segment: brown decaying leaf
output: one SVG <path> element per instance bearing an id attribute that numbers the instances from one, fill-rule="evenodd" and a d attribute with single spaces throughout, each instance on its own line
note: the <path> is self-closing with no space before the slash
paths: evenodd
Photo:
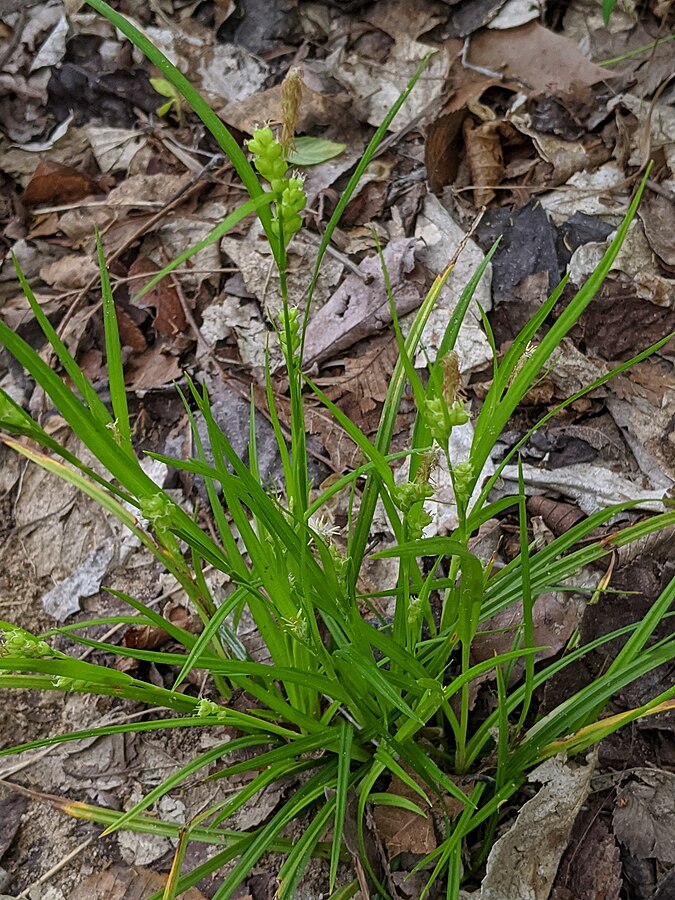
<path id="1" fill-rule="evenodd" d="M 132 349 L 137 353 L 143 353 L 147 348 L 147 342 L 142 332 L 138 326 L 127 312 L 119 307 L 116 307 L 116 315 L 121 343 L 123 347 L 128 347 Z"/>
<path id="2" fill-rule="evenodd" d="M 409 853 L 424 855 L 434 850 L 437 846 L 432 819 L 428 810 L 425 818 L 409 810 L 381 805 L 376 805 L 374 811 L 374 820 L 380 837 L 386 849 L 390 859 L 402 853 Z M 420 796 L 396 777 L 386 792 L 390 794 L 403 797 L 414 802 L 424 809 L 424 802 Z"/>
<path id="3" fill-rule="evenodd" d="M 314 382 L 322 388 L 332 387 L 331 400 L 350 392 L 356 400 L 367 399 L 383 403 L 386 397 L 390 377 L 398 357 L 398 348 L 393 335 L 387 335 L 373 340 L 361 355 L 344 359 L 344 374 L 340 376 L 317 378 Z"/>
<path id="4" fill-rule="evenodd" d="M 176 289 L 168 276 L 136 301 L 135 305 L 144 308 L 151 308 L 155 310 L 154 327 L 159 334 L 170 337 L 183 333 L 187 328 L 186 318 Z M 133 293 L 139 292 L 157 271 L 157 267 L 148 257 L 140 256 L 132 264 L 129 269 L 129 274 L 133 279 L 132 283 Z"/>
<path id="5" fill-rule="evenodd" d="M 499 31 L 484 29 L 472 37 L 468 60 L 472 65 L 503 73 L 506 79 L 516 80 L 530 95 L 549 94 L 559 96 L 569 94 L 610 78 L 608 71 L 594 64 L 583 55 L 573 40 L 551 31 L 535 22 L 531 22 L 511 29 Z"/>
<path id="6" fill-rule="evenodd" d="M 38 163 L 22 197 L 24 204 L 29 207 L 45 204 L 62 204 L 76 202 L 88 196 L 100 193 L 99 185 L 95 180 L 86 174 L 72 167 L 56 162 L 46 160 Z"/>
<path id="7" fill-rule="evenodd" d="M 281 122 L 281 83 L 266 90 L 253 94 L 241 101 L 228 104 L 221 113 L 221 117 L 230 125 L 250 135 L 256 126 L 268 121 L 274 124 Z M 319 93 L 311 89 L 307 84 L 303 84 L 302 93 L 302 100 L 295 132 L 301 134 L 309 131 L 316 126 L 328 126 L 337 120 L 342 122 L 347 114 L 346 104 L 334 96 Z"/>
<path id="8" fill-rule="evenodd" d="M 0 800 L 0 861 L 10 847 L 21 825 L 21 818 L 26 809 L 28 804 L 26 798 L 16 794 L 10 794 Z"/>
<path id="9" fill-rule="evenodd" d="M 131 648 L 147 650 L 154 650 L 167 643 L 172 639 L 170 634 L 164 629 L 158 626 L 148 625 L 144 626 L 130 626 L 124 634 L 123 645 Z M 168 603 L 163 612 L 163 617 L 176 626 L 194 632 L 193 621 L 184 605 Z"/>
<path id="10" fill-rule="evenodd" d="M 165 348 L 162 344 L 157 343 L 138 356 L 133 356 L 126 368 L 125 380 L 130 391 L 147 390 L 160 387 L 170 383 L 180 377 L 182 372 L 178 357 L 164 352 Z"/>
<path id="11" fill-rule="evenodd" d="M 582 810 L 577 817 L 572 832 L 570 843 L 562 858 L 550 900 L 619 900 L 622 884 L 621 872 L 622 868 L 619 849 L 613 836 L 597 810 L 588 811 Z"/>
<path id="12" fill-rule="evenodd" d="M 332 468 L 337 472 L 343 472 L 348 469 L 357 467 L 362 461 L 362 455 L 357 446 L 338 424 L 329 412 L 321 407 L 308 407 L 305 412 L 305 424 L 308 433 L 318 438 L 325 449 Z"/>
<path id="13" fill-rule="evenodd" d="M 546 659 L 558 653 L 566 644 L 580 620 L 580 612 L 576 599 L 568 592 L 551 592 L 538 596 L 533 608 L 534 645 L 545 648 L 537 653 L 537 659 Z M 477 663 L 485 661 L 497 654 L 509 652 L 513 647 L 514 639 L 523 620 L 522 603 L 515 603 L 484 622 L 472 645 L 471 652 L 473 661 Z M 512 680 L 517 680 L 524 664 L 519 659 L 513 671 Z"/>
<path id="14" fill-rule="evenodd" d="M 613 826 L 615 835 L 634 856 L 642 858 L 655 858 L 668 867 L 675 864 L 675 820 L 673 816 L 675 805 L 675 774 L 665 771 L 646 769 L 640 769 L 632 773 L 634 777 L 619 791 L 613 815 Z"/>
<path id="15" fill-rule="evenodd" d="M 425 140 L 425 164 L 430 188 L 433 193 L 440 193 L 443 187 L 453 182 L 457 174 L 460 162 L 460 146 L 458 138 L 461 132 L 466 113 L 464 109 L 459 109 L 441 116 L 428 127 Z"/>
<path id="16" fill-rule="evenodd" d="M 45 265 L 40 268 L 40 276 L 46 284 L 59 290 L 77 290 L 86 286 L 91 278 L 98 274 L 98 267 L 92 259 L 78 254 L 71 254 L 63 257 Z"/>
<path id="17" fill-rule="evenodd" d="M 163 889 L 167 880 L 167 876 L 145 867 L 134 867 L 114 866 L 104 871 L 89 876 L 71 891 L 69 900 L 144 900 L 153 893 Z M 205 895 L 194 887 L 180 895 L 185 900 L 206 900 Z"/>
<path id="18" fill-rule="evenodd" d="M 651 247 L 664 265 L 672 271 L 675 266 L 675 204 L 672 200 L 660 195 L 648 193 L 640 205 L 638 212 L 643 222 L 645 234 Z"/>
<path id="19" fill-rule="evenodd" d="M 638 296 L 632 279 L 620 276 L 607 278 L 596 296 L 572 331 L 572 338 L 578 343 L 579 336 L 584 342 L 587 354 L 611 361 L 628 359 L 675 329 L 675 311 L 655 304 Z"/>
<path id="20" fill-rule="evenodd" d="M 527 509 L 531 516 L 541 516 L 547 527 L 557 536 L 567 532 L 576 524 L 587 516 L 575 505 L 553 500 L 542 495 L 535 495 L 528 500 Z"/>
<path id="21" fill-rule="evenodd" d="M 472 183 L 474 187 L 474 205 L 478 208 L 489 203 L 495 196 L 495 192 L 492 188 L 500 185 L 504 172 L 504 162 L 500 137 L 500 131 L 501 123 L 497 121 L 483 123 L 476 126 L 471 118 L 465 118 L 463 125 L 463 134 Z"/>

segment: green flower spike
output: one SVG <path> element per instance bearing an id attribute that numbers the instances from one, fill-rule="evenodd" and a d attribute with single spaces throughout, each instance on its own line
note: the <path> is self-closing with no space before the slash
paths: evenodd
<path id="1" fill-rule="evenodd" d="M 157 533 L 166 533 L 170 528 L 173 517 L 173 505 L 171 500 L 163 493 L 157 493 L 149 497 L 142 499 L 140 503 L 140 511 L 142 516 L 149 521 Z"/>
<path id="2" fill-rule="evenodd" d="M 272 191 L 278 198 L 272 224 L 273 231 L 277 237 L 282 229 L 286 246 L 292 237 L 302 226 L 302 220 L 299 214 L 305 207 L 306 201 L 302 178 L 296 175 L 287 179 L 288 164 L 284 156 L 284 149 L 268 125 L 254 130 L 252 139 L 247 142 L 247 147 L 253 156 L 253 164 L 263 179 L 269 182 Z"/>
<path id="3" fill-rule="evenodd" d="M 23 658 L 48 657 L 54 656 L 55 652 L 47 642 L 40 639 L 28 632 L 18 628 L 16 629 L 5 630 L 2 634 L 3 642 L 1 648 L 1 655 L 6 656 Z"/>
<path id="4" fill-rule="evenodd" d="M 452 474 L 455 495 L 458 502 L 464 504 L 468 501 L 474 473 L 473 465 L 470 461 L 466 461 L 453 466 Z"/>

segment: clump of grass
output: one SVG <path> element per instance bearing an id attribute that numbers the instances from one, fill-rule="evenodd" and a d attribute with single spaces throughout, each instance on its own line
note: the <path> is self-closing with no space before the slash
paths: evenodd
<path id="1" fill-rule="evenodd" d="M 518 495 L 490 503 L 489 492 L 528 434 L 483 485 L 480 473 L 515 409 L 594 296 L 612 265 L 639 203 L 641 188 L 596 271 L 547 330 L 548 319 L 566 284 L 559 285 L 500 361 L 494 347 L 494 379 L 476 421 L 470 456 L 454 460 L 449 450 L 451 430 L 464 427 L 470 416 L 461 397 L 454 348 L 465 312 L 494 250 L 489 253 L 457 302 L 437 357 L 423 382 L 412 363 L 426 322 L 453 265 L 440 272 L 403 339 L 391 300 L 399 353 L 376 436 L 371 442 L 302 372 L 302 353 L 313 286 L 332 233 L 387 128 L 423 71 L 423 64 L 376 133 L 343 194 L 321 240 L 305 314 L 293 306 L 286 287 L 286 247 L 302 225 L 303 183 L 289 172 L 282 146 L 270 129 L 258 129 L 250 143 L 255 169 L 220 121 L 185 79 L 139 31 L 101 0 L 87 0 L 145 53 L 211 131 L 237 171 L 251 199 L 158 275 L 155 281 L 252 212 L 257 212 L 274 254 L 284 301 L 277 328 L 289 385 L 292 424 L 288 442 L 282 430 L 268 371 L 267 401 L 285 477 L 281 496 L 268 494 L 258 478 L 252 414 L 248 465 L 243 462 L 215 421 L 206 388 L 187 380 L 186 411 L 192 426 L 196 455 L 186 460 L 153 455 L 175 469 L 204 479 L 214 525 L 213 537 L 145 474 L 132 444 L 114 302 L 101 245 L 97 238 L 111 403 L 105 406 L 45 316 L 17 264 L 18 276 L 35 316 L 72 387 L 1 321 L 0 340 L 47 394 L 71 428 L 108 474 L 102 477 L 49 435 L 5 394 L 0 399 L 4 444 L 82 490 L 126 526 L 178 581 L 204 624 L 197 637 L 134 598 L 114 591 L 136 612 L 128 621 L 163 627 L 183 651 L 159 652 L 112 646 L 77 634 L 86 625 L 112 623 L 110 617 L 61 628 L 39 638 L 3 622 L 0 686 L 111 695 L 164 708 L 174 717 L 87 729 L 12 748 L 3 754 L 97 735 L 226 724 L 239 735 L 196 756 L 125 813 L 74 802 L 63 806 L 69 813 L 105 824 L 107 833 L 124 828 L 177 838 L 176 860 L 162 898 L 176 897 L 210 873 L 229 865 L 215 900 L 229 899 L 267 850 L 286 854 L 279 872 L 278 898 L 291 900 L 313 854 L 328 858 L 328 890 L 335 890 L 348 807 L 355 807 L 363 867 L 382 897 L 389 896 L 366 854 L 363 820 L 368 804 L 386 803 L 425 817 L 448 794 L 463 811 L 452 819 L 446 811 L 443 841 L 417 867 L 428 871 L 427 889 L 444 880 L 447 897 L 458 896 L 466 840 L 480 838 L 488 848 L 503 804 L 516 793 L 533 767 L 558 752 L 578 753 L 626 723 L 662 709 L 675 694 L 671 686 L 644 706 L 603 720 L 603 708 L 619 690 L 675 656 L 675 639 L 651 640 L 675 596 L 673 580 L 643 620 L 537 665 L 532 610 L 539 596 L 563 584 L 584 566 L 675 521 L 672 510 L 618 531 L 602 542 L 586 542 L 593 529 L 632 505 L 625 503 L 594 514 L 539 551 L 529 547 L 522 476 Z M 307 390 L 320 400 L 361 450 L 364 463 L 313 496 L 308 475 L 304 409 Z M 248 773 L 246 785 L 180 827 L 147 814 L 157 800 L 218 761 L 218 778 Z M 382 502 L 395 541 L 371 557 L 398 559 L 392 623 L 366 617 L 359 587 L 378 501 Z M 532 708 L 535 690 L 595 649 L 621 635 L 626 642 L 602 676 L 540 718 Z M 58 632 L 97 649 L 175 667 L 175 684 L 169 690 L 52 649 L 49 638 Z M 521 553 L 496 574 L 470 551 L 469 540 L 483 522 L 513 506 L 519 513 Z M 430 473 L 435 455 L 444 454 L 454 489 L 459 525 L 449 537 L 423 537 L 434 492 Z M 521 602 L 524 615 L 510 651 L 473 665 L 470 651 L 483 623 L 498 612 Z M 230 818 L 267 785 L 291 777 L 300 785 L 262 827 L 240 833 L 227 829 Z M 412 388 L 418 410 L 410 444 L 408 482 L 394 481 L 393 428 L 406 384 Z M 342 491 L 353 499 L 345 553 L 316 525 L 326 504 Z M 226 622 L 248 609 L 271 657 L 271 666 L 254 662 L 232 638 Z M 499 706 L 481 722 L 472 721 L 469 699 L 473 682 L 488 672 L 496 678 Z M 178 690 L 193 669 L 209 674 L 217 701 L 197 700 Z M 536 425 L 666 344 L 668 336 L 567 400 Z M 214 845 L 213 857 L 192 871 L 182 872 L 185 849 L 191 839 Z M 210 593 L 204 570 L 207 564 L 227 574 L 234 588 L 220 606 Z M 381 785 L 391 775 L 406 785 L 416 800 L 383 792 Z M 244 712 L 227 705 L 234 688 L 252 699 Z M 285 828 L 294 821 L 305 823 L 301 839 L 290 842 Z M 517 660 L 524 660 L 524 677 L 513 685 L 507 675 Z M 240 749 L 254 750 L 246 761 L 233 762 Z M 209 454 L 200 437 L 199 419 L 205 424 Z M 460 780 L 479 769 L 490 778 Z M 440 596 L 440 615 L 433 612 L 432 598 Z M 443 739 L 430 740 L 430 725 Z"/>

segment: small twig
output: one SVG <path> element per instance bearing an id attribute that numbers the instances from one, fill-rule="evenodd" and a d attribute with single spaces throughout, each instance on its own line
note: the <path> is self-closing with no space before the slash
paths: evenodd
<path id="1" fill-rule="evenodd" d="M 646 183 L 647 187 L 653 192 L 661 196 L 670 201 L 675 201 L 675 193 L 672 192 L 650 179 L 648 179 Z"/>
<path id="2" fill-rule="evenodd" d="M 335 248 L 329 243 L 325 251 L 340 263 L 353 274 L 359 277 L 366 285 L 373 281 L 373 276 L 365 273 L 350 259 L 344 254 Z M 316 244 L 320 244 L 320 237 L 311 232 L 307 231 L 303 236 Z"/>
<path id="3" fill-rule="evenodd" d="M 470 62 L 468 58 L 469 48 L 470 48 L 471 36 L 469 35 L 465 37 L 461 55 L 461 63 L 464 68 L 500 81 L 506 80 L 504 74 Z"/>

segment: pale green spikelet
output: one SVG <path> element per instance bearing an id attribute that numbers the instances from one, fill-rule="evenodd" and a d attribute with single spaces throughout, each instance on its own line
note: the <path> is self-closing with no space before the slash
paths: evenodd
<path id="1" fill-rule="evenodd" d="M 47 642 L 22 629 L 16 628 L 2 631 L 2 645 L 0 645 L 0 654 L 4 656 L 23 658 L 48 657 L 54 656 L 55 652 Z"/>
<path id="2" fill-rule="evenodd" d="M 159 492 L 149 497 L 143 498 L 140 502 L 140 511 L 142 516 L 149 521 L 157 533 L 166 533 L 170 528 L 173 518 L 173 502 L 164 494 Z"/>

